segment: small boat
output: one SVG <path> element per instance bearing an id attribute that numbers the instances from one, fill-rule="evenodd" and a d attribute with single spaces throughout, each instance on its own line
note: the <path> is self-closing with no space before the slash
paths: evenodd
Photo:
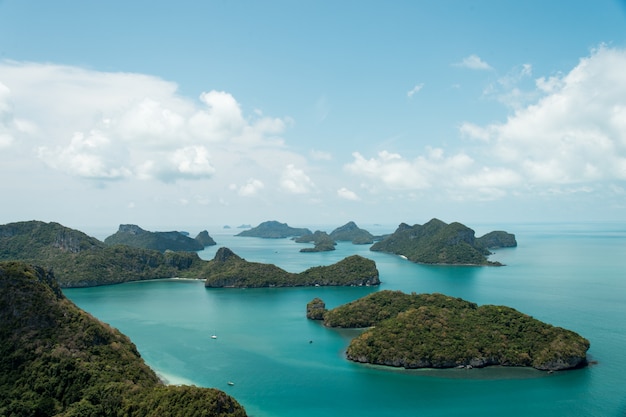
<path id="1" fill-rule="evenodd" d="M 229 381 L 226 383 L 230 386 L 234 386 L 234 382 L 230 381 Z"/>
<path id="2" fill-rule="evenodd" d="M 216 335 L 212 335 L 211 338 L 213 339 L 217 339 L 217 336 Z"/>

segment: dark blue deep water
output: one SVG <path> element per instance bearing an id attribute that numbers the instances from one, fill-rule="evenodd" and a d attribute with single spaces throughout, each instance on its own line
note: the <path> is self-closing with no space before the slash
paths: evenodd
<path id="1" fill-rule="evenodd" d="M 626 225 L 606 223 L 587 224 L 545 224 L 471 225 L 479 236 L 492 230 L 505 230 L 516 234 L 519 247 L 499 250 L 490 258 L 505 263 L 505 267 L 453 267 L 416 265 L 397 256 L 368 251 L 370 247 L 341 243 L 333 253 L 299 253 L 303 246 L 288 239 L 272 240 L 232 236 L 239 230 L 208 229 L 218 245 L 199 253 L 205 259 L 211 259 L 218 247 L 225 246 L 250 261 L 273 263 L 295 273 L 311 266 L 331 264 L 355 252 L 376 261 L 383 284 L 377 288 L 206 289 L 199 281 L 174 280 L 152 281 L 93 288 L 64 290 L 66 295 L 80 307 L 130 336 L 149 365 L 171 383 L 220 388 L 235 397 L 252 417 L 375 416 L 482 416 L 493 415 L 522 416 L 626 416 Z M 482 304 L 507 305 L 543 321 L 576 331 L 591 341 L 589 358 L 597 363 L 584 369 L 549 374 L 533 370 L 499 368 L 466 370 L 408 371 L 373 367 L 349 362 L 342 355 L 354 331 L 328 329 L 305 318 L 306 303 L 315 297 L 323 298 L 329 309 L 383 288 L 421 293 L 439 292 Z M 359 225 L 375 233 L 391 233 L 395 227 Z M 330 232 L 335 227 L 319 228 Z"/>

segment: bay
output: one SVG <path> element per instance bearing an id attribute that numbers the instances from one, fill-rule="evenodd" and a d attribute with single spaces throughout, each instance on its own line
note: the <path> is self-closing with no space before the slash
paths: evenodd
<path id="1" fill-rule="evenodd" d="M 233 236 L 238 230 L 208 229 L 218 244 L 199 253 L 202 258 L 211 259 L 219 247 L 226 246 L 249 261 L 272 263 L 296 273 L 312 266 L 331 264 L 356 253 L 374 260 L 380 272 L 381 288 L 205 289 L 202 282 L 193 280 L 158 280 L 92 288 L 63 290 L 70 300 L 99 319 L 121 330 L 133 340 L 147 363 L 169 382 L 218 388 L 234 396 L 253 417 L 305 416 L 478 416 L 504 414 L 511 416 L 626 416 L 626 390 L 623 385 L 626 360 L 626 227 L 622 224 L 590 223 L 586 224 L 471 224 L 479 236 L 491 230 L 506 230 L 516 234 L 519 247 L 497 250 L 491 258 L 507 264 L 503 267 L 462 267 L 417 265 L 396 256 L 368 251 L 370 247 L 340 242 L 335 252 L 299 253 L 303 246 L 290 239 L 260 239 Z M 344 359 L 345 348 L 358 331 L 328 329 L 305 318 L 306 303 L 318 296 L 331 308 L 383 289 L 422 293 L 438 292 L 483 304 L 507 305 L 543 321 L 573 330 L 590 339 L 589 359 L 598 362 L 584 369 L 550 374 L 529 369 L 493 368 L 466 370 L 425 370 L 409 371 L 356 364 Z M 360 225 L 374 233 L 391 233 L 395 227 Z M 332 231 L 333 226 L 319 229 Z"/>

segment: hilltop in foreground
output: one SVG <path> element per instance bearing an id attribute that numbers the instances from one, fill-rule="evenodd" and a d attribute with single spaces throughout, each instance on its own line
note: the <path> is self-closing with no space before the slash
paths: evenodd
<path id="1" fill-rule="evenodd" d="M 199 416 L 208 417 L 246 417 L 245 410 L 231 397 L 219 390 L 192 386 L 164 386 L 153 371 L 143 362 L 135 346 L 127 337 L 81 310 L 64 297 L 51 272 L 20 262 L 0 262 L 0 416 L 115 417 Z"/>
<path id="2" fill-rule="evenodd" d="M 493 365 L 532 367 L 541 370 L 553 371 L 577 368 L 587 365 L 586 353 L 589 348 L 589 341 L 574 332 L 544 323 L 508 307 L 491 305 L 478 306 L 468 301 L 439 294 L 407 294 L 397 291 L 380 291 L 326 312 L 323 300 L 315 299 L 307 305 L 307 318 L 323 320 L 325 325 L 330 327 L 361 328 L 374 326 L 351 341 L 346 353 L 348 359 L 358 362 L 397 367 L 418 368 L 482 367 Z"/>

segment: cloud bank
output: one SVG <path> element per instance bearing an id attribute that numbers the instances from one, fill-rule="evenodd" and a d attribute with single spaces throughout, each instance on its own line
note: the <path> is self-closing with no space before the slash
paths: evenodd
<path id="1" fill-rule="evenodd" d="M 355 151 L 352 161 L 344 166 L 347 172 L 392 190 L 435 190 L 464 199 L 496 199 L 508 194 L 531 193 L 539 194 L 554 193 L 589 192 L 600 189 L 622 190 L 620 183 L 626 180 L 626 70 L 626 51 L 602 46 L 594 51 L 567 74 L 535 79 L 535 90 L 527 93 L 541 97 L 531 104 L 514 111 L 505 122 L 481 126 L 470 122 L 463 123 L 458 130 L 472 150 L 453 152 L 450 156 L 441 148 L 427 148 L 423 155 L 412 158 L 382 150 L 375 156 L 368 158 Z M 521 78 L 530 75 L 531 68 L 525 64 L 517 73 Z M 465 59 L 465 64 L 480 69 L 479 59 Z M 508 91 L 513 91 L 516 87 L 512 81 Z"/>

